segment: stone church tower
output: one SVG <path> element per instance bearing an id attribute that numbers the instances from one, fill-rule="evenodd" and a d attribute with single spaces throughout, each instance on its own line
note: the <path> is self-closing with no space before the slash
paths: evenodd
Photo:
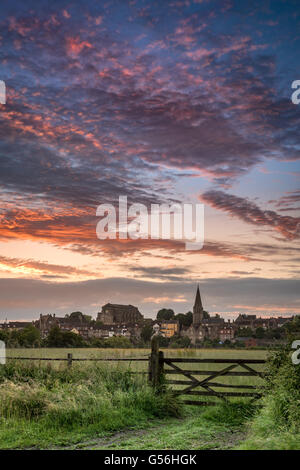
<path id="1" fill-rule="evenodd" d="M 195 301 L 193 308 L 193 326 L 197 327 L 202 324 L 203 318 L 203 308 L 200 293 L 199 286 L 198 284 Z"/>

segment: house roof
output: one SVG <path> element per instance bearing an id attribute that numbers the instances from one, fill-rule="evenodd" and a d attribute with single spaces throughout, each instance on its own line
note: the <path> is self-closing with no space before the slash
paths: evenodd
<path id="1" fill-rule="evenodd" d="M 108 303 L 103 306 L 103 307 L 107 307 L 108 306 L 116 308 L 132 308 L 136 309 L 138 308 L 130 304 L 129 305 L 117 304 Z"/>

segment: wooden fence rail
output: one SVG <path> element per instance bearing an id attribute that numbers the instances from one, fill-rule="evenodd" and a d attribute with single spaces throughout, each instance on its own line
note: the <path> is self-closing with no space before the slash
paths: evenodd
<path id="1" fill-rule="evenodd" d="M 63 358 L 48 358 L 42 357 L 44 358 L 34 357 L 24 357 L 10 356 L 6 356 L 6 359 L 17 360 L 27 360 L 32 361 L 36 360 L 41 361 L 68 361 L 69 359 L 69 354 L 72 358 L 72 362 L 77 361 L 105 361 L 103 362 L 112 361 L 117 362 L 121 361 L 125 361 L 129 362 L 133 361 L 139 361 L 148 362 L 149 358 L 74 358 L 72 354 L 68 353 L 67 357 Z"/>
<path id="2" fill-rule="evenodd" d="M 122 361 L 131 362 L 149 362 L 149 357 L 141 358 L 74 358 L 72 353 L 67 353 L 67 357 L 61 358 L 54 358 L 42 357 L 44 358 L 36 357 L 17 357 L 7 356 L 6 359 L 15 360 L 41 361 L 66 361 L 68 368 L 72 366 L 73 362 L 89 361 L 98 362 L 118 362 Z M 146 374 L 148 371 L 131 371 L 132 373 L 137 374 Z M 110 371 L 113 372 L 115 371 Z"/>
<path id="3" fill-rule="evenodd" d="M 212 375 L 216 373 L 216 370 L 199 370 L 201 371 L 190 369 L 192 370 L 185 370 L 177 368 L 179 369 L 177 370 L 164 370 L 165 375 L 166 374 L 176 374 L 174 375 L 182 374 L 186 376 L 188 375 L 186 374 L 199 375 Z M 261 375 L 260 373 L 256 371 L 256 373 L 240 371 L 234 372 L 227 371 L 229 372 L 227 372 L 223 374 L 217 374 L 216 376 L 220 375 L 235 376 L 248 376 Z M 168 360 L 163 362 L 166 364 L 171 365 Z M 239 366 L 238 365 L 238 364 L 234 366 L 235 367 Z"/>
<path id="4" fill-rule="evenodd" d="M 152 336 L 151 347 L 151 354 L 149 364 L 149 380 L 155 388 L 165 385 L 182 385 L 184 388 L 171 389 L 174 395 L 184 395 L 202 397 L 213 397 L 226 402 L 232 397 L 257 399 L 261 396 L 256 385 L 231 381 L 231 383 L 224 383 L 215 381 L 216 378 L 233 377 L 250 377 L 263 378 L 263 372 L 258 370 L 253 367 L 255 365 L 263 365 L 266 361 L 262 359 L 224 358 L 187 358 L 165 357 L 162 351 L 159 351 L 158 342 L 158 333 Z M 217 370 L 193 369 L 187 369 L 183 368 L 187 364 L 214 364 L 224 366 Z M 215 405 L 219 403 L 215 401 L 191 400 L 184 400 L 184 404 L 195 405 Z M 183 376 L 185 380 L 174 378 L 168 379 L 169 375 Z M 198 376 L 206 376 L 199 380 Z M 229 387 L 232 391 L 226 391 Z M 243 370 L 232 370 L 238 368 Z"/>
<path id="5" fill-rule="evenodd" d="M 199 358 L 169 358 L 168 356 L 167 360 L 173 363 L 209 363 L 226 364 L 239 363 L 241 364 L 247 362 L 247 364 L 264 364 L 266 361 L 262 359 L 243 359 L 231 358 L 233 359 L 227 358 L 222 359 L 220 358 L 203 358 L 205 359 Z"/>

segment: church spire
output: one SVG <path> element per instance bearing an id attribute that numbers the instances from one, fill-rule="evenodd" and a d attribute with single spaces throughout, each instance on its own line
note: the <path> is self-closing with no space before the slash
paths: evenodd
<path id="1" fill-rule="evenodd" d="M 201 295 L 200 297 L 199 283 L 197 286 L 197 290 L 196 295 L 194 307 L 203 308 L 202 306 Z"/>
<path id="2" fill-rule="evenodd" d="M 196 297 L 193 309 L 193 325 L 197 326 L 198 324 L 199 326 L 203 319 L 203 309 L 200 292 L 199 288 L 199 284 L 197 287 Z"/>

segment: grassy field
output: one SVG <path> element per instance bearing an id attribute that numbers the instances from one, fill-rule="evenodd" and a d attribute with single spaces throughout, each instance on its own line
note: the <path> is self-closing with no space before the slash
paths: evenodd
<path id="1" fill-rule="evenodd" d="M 230 403 L 212 407 L 183 406 L 181 401 L 168 392 L 164 395 L 157 395 L 147 383 L 147 362 L 121 361 L 112 362 L 100 361 L 74 362 L 70 369 L 65 361 L 18 361 L 18 357 L 64 358 L 71 352 L 74 358 L 114 358 L 118 359 L 142 357 L 146 359 L 151 351 L 143 349 L 12 349 L 7 351 L 7 355 L 16 359 L 8 360 L 6 366 L 0 366 L 0 448 L 54 448 L 157 449 L 180 449 L 263 448 L 267 440 L 263 436 L 256 440 L 259 434 L 247 441 L 246 433 L 253 416 L 259 412 L 259 404 L 250 404 L 248 399 L 230 399 Z M 194 349 L 182 350 L 165 349 L 165 357 L 177 357 L 266 359 L 268 352 L 261 350 Z M 258 384 L 263 380 L 255 377 L 218 377 L 218 382 L 229 384 Z M 187 364 L 188 369 L 216 370 L 223 366 L 221 364 Z M 294 449 L 300 444 L 287 433 L 284 437 Z M 283 441 L 280 436 L 272 446 L 279 449 Z M 171 375 L 172 379 L 184 379 L 179 375 Z M 265 365 L 254 365 L 258 369 Z"/>
<path id="2" fill-rule="evenodd" d="M 108 362 L 111 370 L 124 370 L 141 373 L 145 373 L 145 381 L 148 368 L 148 364 L 147 360 L 150 353 L 150 349 L 95 349 L 88 348 L 84 349 L 63 349 L 50 348 L 48 349 L 12 349 L 7 351 L 7 355 L 12 357 L 53 358 L 66 358 L 68 353 L 72 353 L 74 359 L 87 358 L 113 358 L 117 359 L 144 358 L 145 362 L 123 361 Z M 231 359 L 266 359 L 268 354 L 267 350 L 205 349 L 163 349 L 166 358 L 198 358 L 203 359 L 208 358 Z M 231 385 L 250 385 L 258 386 L 262 384 L 262 380 L 259 377 L 231 376 L 218 377 L 217 383 Z M 191 363 L 187 364 L 177 364 L 180 368 L 197 371 L 216 370 L 220 370 L 225 367 L 223 364 L 208 364 L 210 363 L 195 364 Z M 63 370 L 66 366 L 66 361 L 49 361 L 52 367 Z M 187 380 L 182 374 L 166 374 L 167 380 Z M 34 361 L 38 366 L 45 366 L 48 362 L 46 361 Z M 263 365 L 258 364 L 252 367 L 259 371 L 263 371 Z M 178 390 L 185 387 L 182 385 L 172 385 L 172 389 Z M 80 364 L 84 367 L 85 364 L 91 364 L 94 362 L 78 362 L 74 361 L 74 364 Z M 242 367 L 237 367 L 233 372 L 246 372 Z M 172 371 L 171 366 L 165 365 L 165 372 Z M 199 375 L 195 374 L 198 378 L 205 379 L 207 376 L 203 374 Z M 228 389 L 218 388 L 217 390 L 223 392 L 228 392 Z M 239 389 L 230 389 L 231 393 Z M 98 363 L 105 364 L 105 361 Z M 207 401 L 211 400 L 209 397 Z"/>
<path id="3" fill-rule="evenodd" d="M 126 349 L 104 348 L 106 349 L 94 348 L 35 348 L 31 349 L 27 348 L 19 348 L 17 349 L 7 349 L 7 356 L 18 357 L 27 357 L 66 358 L 68 353 L 72 353 L 74 358 L 113 358 L 148 357 L 150 353 L 150 349 L 132 348 Z M 211 358 L 252 358 L 265 359 L 268 353 L 266 350 L 244 349 L 196 349 L 190 348 L 192 349 L 162 349 L 166 357 L 188 357 Z"/>

